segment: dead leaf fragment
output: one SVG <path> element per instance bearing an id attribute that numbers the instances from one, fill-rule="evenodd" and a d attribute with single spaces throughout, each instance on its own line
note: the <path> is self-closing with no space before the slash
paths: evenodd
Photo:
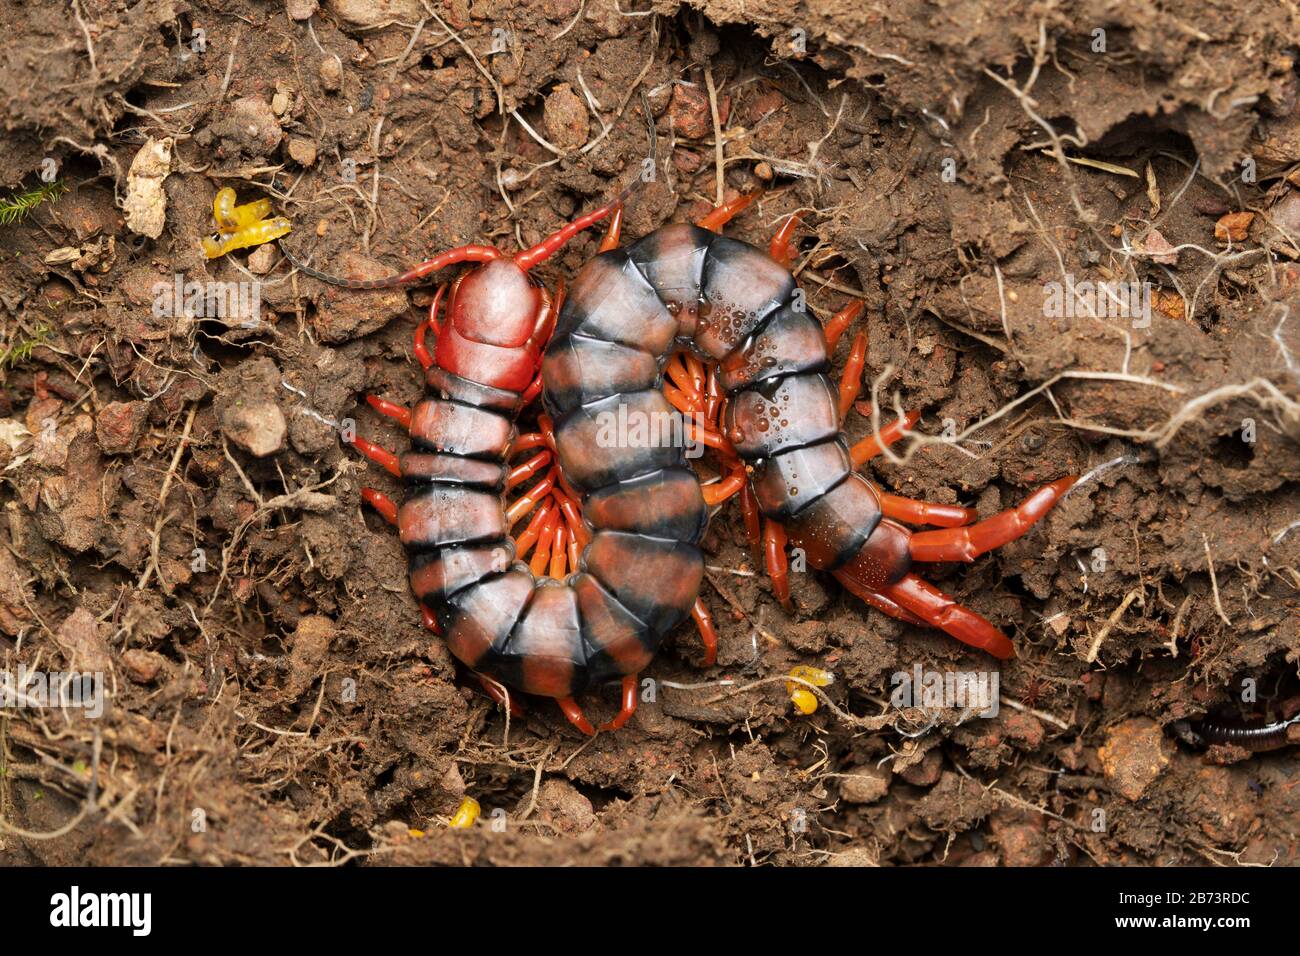
<path id="1" fill-rule="evenodd" d="M 132 160 L 127 179 L 127 189 L 123 207 L 126 215 L 126 223 L 131 232 L 151 238 L 159 238 L 165 225 L 166 197 L 162 184 L 171 167 L 173 141 L 170 137 L 157 140 L 149 138 Z"/>

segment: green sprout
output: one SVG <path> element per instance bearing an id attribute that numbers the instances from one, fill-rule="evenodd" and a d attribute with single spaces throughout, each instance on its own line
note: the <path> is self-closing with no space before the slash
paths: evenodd
<path id="1" fill-rule="evenodd" d="M 35 348 L 43 344 L 49 337 L 50 329 L 42 323 L 36 329 L 32 336 L 10 347 L 0 351 L 0 369 L 16 367 L 19 363 L 28 360 Z"/>
<path id="2" fill-rule="evenodd" d="M 46 183 L 25 192 L 16 193 L 0 200 L 0 225 L 12 225 L 22 221 L 29 213 L 44 202 L 56 199 L 68 190 L 62 179 L 51 183 Z"/>

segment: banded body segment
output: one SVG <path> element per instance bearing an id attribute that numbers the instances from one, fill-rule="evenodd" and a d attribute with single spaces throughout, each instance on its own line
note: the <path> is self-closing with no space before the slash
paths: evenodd
<path id="1" fill-rule="evenodd" d="M 545 385 L 544 400 L 553 417 L 560 418 L 581 405 L 588 404 L 620 394 L 654 389 L 660 373 L 657 357 L 639 349 L 574 333 L 556 339 L 547 350 L 542 362 L 542 374 Z"/>
<path id="2" fill-rule="evenodd" d="M 651 233 L 628 248 L 627 255 L 653 288 L 657 296 L 677 319 L 679 337 L 690 338 L 695 336 L 699 315 L 705 258 L 716 234 L 690 224 L 669 224 Z"/>
<path id="3" fill-rule="evenodd" d="M 574 588 L 552 581 L 535 582 L 531 600 L 507 639 L 494 649 L 492 669 L 501 681 L 539 695 L 554 697 L 570 696 L 575 688 L 586 688 L 588 681 L 585 650 L 581 638 L 581 623 Z"/>
<path id="4" fill-rule="evenodd" d="M 670 406 L 660 391 L 650 389 L 629 393 L 619 393 L 602 400 L 578 407 L 555 424 L 556 449 L 568 480 L 575 489 L 585 492 L 682 464 L 684 460 L 684 431 L 680 414 Z"/>
<path id="5" fill-rule="evenodd" d="M 691 544 L 614 531 L 601 531 L 595 535 L 583 557 L 584 570 L 590 573 L 617 602 L 650 631 L 653 639 L 658 640 L 687 616 L 698 594 L 703 575 L 703 557 L 698 548 Z"/>
<path id="6" fill-rule="evenodd" d="M 411 493 L 398 512 L 399 538 L 409 552 L 424 552 L 451 545 L 480 543 L 487 544 L 504 539 L 508 530 L 500 496 L 495 494 L 444 484 L 434 484 L 427 486 L 414 485 Z"/>
<path id="7" fill-rule="evenodd" d="M 836 438 L 840 433 L 835 394 L 825 376 L 818 374 L 801 374 L 766 381 L 760 388 L 744 389 L 734 394 L 728 405 L 725 422 L 726 431 L 738 454 L 747 461 L 756 461 L 784 451 L 810 446 Z"/>
<path id="8" fill-rule="evenodd" d="M 698 544 L 707 528 L 708 514 L 698 480 L 692 472 L 684 468 L 671 468 L 604 486 L 588 496 L 583 506 L 583 516 L 593 529 L 627 532 L 656 538 Z"/>
<path id="9" fill-rule="evenodd" d="M 657 358 L 665 353 L 676 335 L 677 322 L 625 251 L 615 250 L 598 255 L 580 270 L 569 289 L 557 323 L 551 348 L 574 334 L 637 349 Z"/>
<path id="10" fill-rule="evenodd" d="M 787 303 L 795 289 L 794 279 L 788 271 L 760 250 L 739 241 L 718 236 L 710 243 L 704 264 L 699 323 L 694 336 L 695 345 L 712 359 L 720 361 L 741 348 L 749 337 L 781 306 Z"/>
<path id="11" fill-rule="evenodd" d="M 444 452 L 471 458 L 500 458 L 509 447 L 514 435 L 514 426 L 510 418 L 496 412 L 450 400 L 425 398 L 413 407 L 410 433 L 415 447 L 436 452 Z"/>

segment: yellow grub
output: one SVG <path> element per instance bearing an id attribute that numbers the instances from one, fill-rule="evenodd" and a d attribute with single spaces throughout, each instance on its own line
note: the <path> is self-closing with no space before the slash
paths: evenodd
<path id="1" fill-rule="evenodd" d="M 284 217 L 266 218 L 271 211 L 270 199 L 263 198 L 243 205 L 237 205 L 235 191 L 228 187 L 218 191 L 213 204 L 213 214 L 220 233 L 215 237 L 202 239 L 202 250 L 207 258 L 212 259 L 220 257 L 234 250 L 258 246 L 287 234 L 291 231 L 291 223 Z"/>
<path id="2" fill-rule="evenodd" d="M 479 803 L 471 797 L 465 797 L 456 812 L 452 817 L 449 823 L 450 828 L 468 828 L 472 827 L 480 815 L 481 809 Z"/>
<path id="3" fill-rule="evenodd" d="M 806 686 L 789 680 L 786 685 L 787 691 L 794 706 L 801 714 L 809 715 L 815 712 L 818 706 L 818 696 Z M 789 672 L 790 677 L 796 678 L 818 687 L 824 687 L 833 683 L 834 677 L 831 672 L 806 665 L 798 665 Z"/>
<path id="4" fill-rule="evenodd" d="M 799 713 L 806 715 L 810 715 L 816 711 L 818 707 L 818 699 L 815 694 L 803 687 L 799 687 L 789 695 L 795 708 Z"/>

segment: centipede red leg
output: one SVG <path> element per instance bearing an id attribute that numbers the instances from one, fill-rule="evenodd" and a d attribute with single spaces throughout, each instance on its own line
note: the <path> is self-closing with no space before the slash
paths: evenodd
<path id="1" fill-rule="evenodd" d="M 1042 518 L 1077 480 L 1077 476 L 1066 476 L 1039 489 L 1019 505 L 972 525 L 913 534 L 910 543 L 910 554 L 914 560 L 925 562 L 958 561 L 969 562 L 984 554 L 1024 535 L 1036 522 Z"/>
<path id="2" fill-rule="evenodd" d="M 396 527 L 398 509 L 396 504 L 387 496 L 375 489 L 367 487 L 363 487 L 360 492 L 362 498 L 374 508 L 390 524 Z"/>
<path id="3" fill-rule="evenodd" d="M 362 455 L 383 467 L 396 477 L 402 477 L 397 456 L 383 448 L 357 436 L 350 442 Z"/>
<path id="4" fill-rule="evenodd" d="M 615 201 L 583 215 L 562 227 L 531 248 L 520 252 L 514 257 L 517 264 L 526 271 L 548 258 L 580 232 L 610 215 L 621 208 L 621 201 Z"/>
<path id="5" fill-rule="evenodd" d="M 610 721 L 601 726 L 602 730 L 610 731 L 619 729 L 624 726 L 636 711 L 638 702 L 638 675 L 632 674 L 623 676 L 621 686 L 621 708 L 618 714 Z"/>
<path id="6" fill-rule="evenodd" d="M 945 528 L 964 526 L 977 520 L 977 511 L 960 506 L 911 499 L 878 491 L 882 510 L 885 517 L 916 524 L 927 524 Z"/>
<path id="7" fill-rule="evenodd" d="M 703 598 L 697 598 L 692 608 L 691 614 L 700 633 L 705 652 L 704 666 L 711 666 L 716 662 L 718 639 L 716 628 L 711 614 Z"/>
<path id="8" fill-rule="evenodd" d="M 411 411 L 403 406 L 387 401 L 368 393 L 365 397 L 368 404 L 378 412 L 397 421 L 405 427 L 409 429 L 411 421 Z"/>
<path id="9" fill-rule="evenodd" d="M 422 603 L 420 603 L 420 607 L 422 618 L 422 623 L 427 629 L 440 636 L 442 635 L 442 630 L 432 610 Z"/>
<path id="10" fill-rule="evenodd" d="M 772 239 L 769 246 L 769 256 L 786 269 L 791 265 L 794 257 L 794 251 L 793 236 L 800 222 L 801 217 L 798 211 L 789 216 Z"/>
<path id="11" fill-rule="evenodd" d="M 432 367 L 434 360 L 428 349 L 426 342 L 426 333 L 429 328 L 433 328 L 436 336 L 439 330 L 437 316 L 442 299 L 448 287 L 448 283 L 443 283 L 438 289 L 430 306 L 428 318 L 417 325 L 413 335 L 413 351 L 419 363 L 426 370 Z"/>
<path id="12" fill-rule="evenodd" d="M 891 445 L 912 429 L 921 416 L 921 412 L 915 410 L 881 428 L 878 434 L 871 435 L 856 443 L 850 450 L 850 456 L 856 468 L 872 458 L 882 453 L 883 449 Z"/>
<path id="13" fill-rule="evenodd" d="M 617 248 L 620 241 L 623 216 L 623 207 L 620 203 L 614 210 L 608 221 L 606 232 L 599 246 L 599 252 L 603 253 Z"/>
<path id="14" fill-rule="evenodd" d="M 696 225 L 710 231 L 717 232 L 721 230 L 723 226 L 749 205 L 762 194 L 762 190 L 754 190 L 735 197 L 716 207 L 710 212 L 696 221 Z"/>
<path id="15" fill-rule="evenodd" d="M 914 574 L 909 573 L 897 583 L 881 588 L 880 593 L 883 597 L 932 626 L 941 630 L 965 644 L 985 651 L 1000 659 L 1008 659 L 1015 656 L 1015 650 L 1010 640 L 982 616 L 958 603 L 933 585 Z"/>
<path id="16" fill-rule="evenodd" d="M 556 698 L 559 708 L 572 725 L 585 735 L 594 737 L 595 729 L 573 697 Z"/>
<path id="17" fill-rule="evenodd" d="M 838 408 L 839 418 L 842 423 L 860 393 L 862 386 L 862 375 L 865 363 L 868 340 L 866 332 L 859 332 L 855 337 L 841 377 L 838 392 Z"/>
<path id="18" fill-rule="evenodd" d="M 777 522 L 769 519 L 765 524 L 763 533 L 766 567 L 773 586 L 773 590 L 780 603 L 788 609 L 792 607 L 789 588 L 788 561 L 786 550 L 787 539 L 784 527 Z"/>
<path id="19" fill-rule="evenodd" d="M 854 299 L 832 317 L 825 325 L 824 330 L 828 346 L 828 350 L 833 351 L 843 334 L 861 314 L 865 307 L 865 303 L 861 300 Z"/>

